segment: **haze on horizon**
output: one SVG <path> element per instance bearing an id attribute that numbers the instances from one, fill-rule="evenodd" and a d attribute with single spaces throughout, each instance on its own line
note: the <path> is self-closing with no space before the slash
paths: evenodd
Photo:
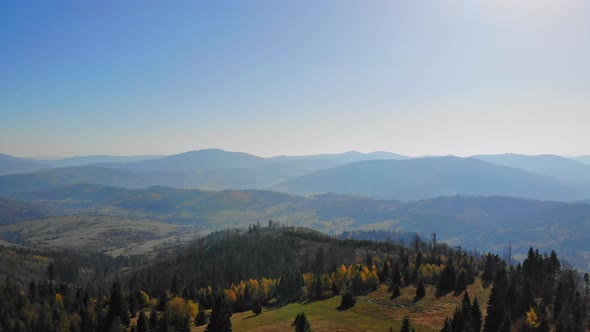
<path id="1" fill-rule="evenodd" d="M 582 0 L 469 1 L 465 0 L 423 2 L 407 1 L 308 1 L 123 2 L 112 0 L 96 2 L 28 2 L 8 0 L 0 3 L 0 153 L 19 156 L 126 155 L 165 155 L 212 147 L 264 156 L 384 150 L 407 155 L 466 155 L 502 153 L 577 155 L 590 154 L 590 42 L 590 2 Z"/>

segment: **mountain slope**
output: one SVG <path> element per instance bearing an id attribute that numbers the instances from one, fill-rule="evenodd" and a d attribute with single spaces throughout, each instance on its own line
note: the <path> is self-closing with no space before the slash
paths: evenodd
<path id="1" fill-rule="evenodd" d="M 15 174 L 27 173 L 47 169 L 48 167 L 41 164 L 27 159 L 14 157 L 0 153 L 0 175 Z"/>
<path id="2" fill-rule="evenodd" d="M 472 157 L 499 165 L 518 168 L 531 172 L 549 176 L 572 183 L 590 184 L 590 165 L 574 160 L 554 155 L 540 155 L 532 156 L 513 154 L 502 154 L 498 155 L 477 155 Z"/>
<path id="3" fill-rule="evenodd" d="M 188 172 L 200 170 L 221 169 L 253 168 L 261 165 L 265 162 L 264 158 L 259 157 L 245 153 L 237 152 L 230 152 L 218 149 L 205 149 L 203 150 L 191 151 L 161 158 L 131 162 L 107 165 L 101 165 L 137 171 L 160 172 Z"/>
<path id="4" fill-rule="evenodd" d="M 379 151 L 368 153 L 363 153 L 355 151 L 350 151 L 345 153 L 335 154 L 321 154 L 315 155 L 293 156 L 279 156 L 270 158 L 266 158 L 270 161 L 304 160 L 323 160 L 330 161 L 336 165 L 340 165 L 354 162 L 370 160 L 389 159 L 396 159 L 401 160 L 410 159 L 411 157 L 401 155 L 389 152 Z"/>
<path id="5" fill-rule="evenodd" d="M 438 157 L 404 160 L 378 160 L 359 162 L 315 172 L 286 182 L 276 186 L 272 189 L 297 194 L 308 194 L 330 192 L 402 200 L 414 200 L 440 196 L 460 194 L 469 195 L 497 195 L 556 200 L 570 200 L 582 198 L 581 194 L 559 180 L 518 169 L 495 165 L 473 158 Z"/>
<path id="6" fill-rule="evenodd" d="M 577 157 L 571 158 L 572 159 L 585 164 L 590 165 L 590 156 L 581 156 Z"/>
<path id="7" fill-rule="evenodd" d="M 90 165 L 94 164 L 113 163 L 120 163 L 133 162 L 158 158 L 162 158 L 162 156 L 121 156 L 99 155 L 90 155 L 88 156 L 77 156 L 59 159 L 51 160 L 39 160 L 38 162 L 51 167 L 58 168 L 80 166 Z"/>
<path id="8" fill-rule="evenodd" d="M 450 196 L 405 203 L 345 195 L 327 194 L 308 197 L 294 196 L 270 191 L 246 190 L 205 191 L 201 190 L 154 187 L 147 189 L 122 189 L 97 185 L 78 184 L 31 193 L 20 194 L 18 199 L 27 201 L 24 206 L 52 207 L 55 211 L 81 214 L 104 215 L 155 220 L 193 225 L 207 229 L 219 229 L 232 226 L 243 227 L 258 222 L 265 224 L 268 219 L 284 224 L 309 227 L 324 232 L 337 233 L 354 229 L 377 229 L 416 232 L 426 235 L 436 232 L 438 239 L 480 250 L 491 250 L 501 253 L 508 241 L 512 241 L 515 255 L 524 254 L 531 245 L 549 250 L 554 249 L 566 256 L 571 263 L 590 269 L 585 255 L 590 255 L 590 247 L 587 240 L 590 235 L 590 205 L 531 200 L 511 197 L 482 197 Z"/>
<path id="9" fill-rule="evenodd" d="M 8 196 L 14 194 L 47 189 L 53 187 L 86 182 L 86 183 L 101 184 L 125 187 L 148 187 L 155 179 L 151 176 L 129 171 L 87 166 L 77 167 L 63 168 L 40 172 L 27 174 L 21 174 L 0 176 L 0 195 Z"/>
<path id="10" fill-rule="evenodd" d="M 0 225 L 2 225 L 27 220 L 44 218 L 56 213 L 55 210 L 43 204 L 34 202 L 22 202 L 2 197 L 0 197 Z"/>

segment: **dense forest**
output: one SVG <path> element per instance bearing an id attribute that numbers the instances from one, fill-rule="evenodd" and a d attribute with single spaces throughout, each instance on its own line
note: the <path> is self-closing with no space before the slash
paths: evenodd
<path id="1" fill-rule="evenodd" d="M 186 246 L 172 246 L 151 261 L 141 257 L 112 257 L 98 254 L 86 255 L 70 252 L 48 253 L 3 248 L 2 253 L 20 257 L 34 257 L 46 260 L 45 269 L 30 279 L 7 277 L 0 286 L 0 331 L 189 331 L 196 326 L 206 326 L 206 331 L 231 331 L 231 314 L 248 311 L 258 315 L 266 308 L 304 301 L 319 301 L 334 297 L 341 297 L 340 311 L 354 306 L 357 296 L 373 292 L 379 287 L 385 287 L 393 302 L 406 287 L 416 287 L 415 302 L 424 297 L 426 287 L 435 287 L 438 295 L 450 293 L 462 296 L 463 300 L 452 315 L 443 322 L 440 331 L 586 331 L 590 281 L 587 273 L 582 277 L 578 272 L 563 267 L 555 252 L 542 253 L 531 248 L 526 259 L 512 267 L 497 255 L 479 254 L 433 241 L 424 242 L 415 234 L 411 241 L 397 242 L 393 241 L 381 242 L 335 238 L 307 229 L 277 226 L 269 223 L 269 228 L 251 224 L 248 230 L 227 229 L 197 240 Z M 492 290 L 488 303 L 479 303 L 478 298 L 471 298 L 465 289 L 477 279 Z M 312 328 L 303 313 L 292 318 L 294 330 L 308 330 Z M 411 329 L 412 323 L 406 318 L 401 327 Z"/>

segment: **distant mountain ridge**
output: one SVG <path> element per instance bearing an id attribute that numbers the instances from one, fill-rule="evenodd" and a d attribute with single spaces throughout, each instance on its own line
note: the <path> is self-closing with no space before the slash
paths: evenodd
<path id="1" fill-rule="evenodd" d="M 0 155 L 0 176 L 3 169 L 22 174 L 6 174 L 0 177 L 0 195 L 10 196 L 16 193 L 46 189 L 57 186 L 79 183 L 89 183 L 130 188 L 147 188 L 151 186 L 167 186 L 179 188 L 197 188 L 207 190 L 242 189 L 269 189 L 298 194 L 307 194 L 331 192 L 366 196 L 386 199 L 413 200 L 454 194 L 477 195 L 504 195 L 538 199 L 570 201 L 590 198 L 590 166 L 574 160 L 552 155 L 530 156 L 509 154 L 501 155 L 478 155 L 470 158 L 448 157 L 427 157 L 413 158 L 383 151 L 364 153 L 353 151 L 337 154 L 327 154 L 300 156 L 281 156 L 266 158 L 240 152 L 233 152 L 216 149 L 203 149 L 165 157 L 151 156 L 120 157 L 112 156 L 89 156 L 75 157 L 54 161 L 36 161 Z M 79 166 L 61 167 L 56 166 L 92 163 Z"/>
<path id="2" fill-rule="evenodd" d="M 502 154 L 498 155 L 476 155 L 472 157 L 499 165 L 518 168 L 539 174 L 550 176 L 573 184 L 578 183 L 582 185 L 590 184 L 590 166 L 579 161 L 554 155 L 538 155 L 532 156 L 512 154 Z"/>
<path id="3" fill-rule="evenodd" d="M 366 154 L 355 152 L 323 156 L 283 157 L 279 158 L 264 158 L 241 152 L 230 152 L 217 149 L 205 149 L 159 158 L 153 158 L 137 161 L 100 163 L 82 166 L 48 169 L 48 166 L 41 166 L 41 172 L 0 178 L 0 195 L 9 195 L 21 192 L 47 189 L 52 187 L 84 182 L 129 188 L 145 188 L 156 185 L 183 188 L 198 188 L 211 190 L 234 189 L 263 189 L 289 179 L 322 169 L 338 166 L 347 160 L 374 158 L 386 156 L 393 157 L 398 155 L 381 152 L 374 154 Z M 80 162 L 80 158 L 88 162 L 95 157 L 81 157 L 72 160 L 58 161 L 63 163 Z M 105 160 L 105 157 L 98 156 L 96 160 Z"/>
<path id="4" fill-rule="evenodd" d="M 569 185 L 554 178 L 533 173 L 520 169 L 497 165 L 473 158 L 445 157 L 432 157 L 403 160 L 377 160 L 357 162 L 319 171 L 290 180 L 273 187 L 275 190 L 304 195 L 317 193 L 330 192 L 400 200 L 414 200 L 434 197 L 460 194 L 467 195 L 499 195 L 550 200 L 570 200 L 581 199 L 585 196 Z"/>
<path id="5" fill-rule="evenodd" d="M 4 175 L 35 172 L 42 170 L 49 168 L 48 167 L 34 161 L 22 158 L 15 157 L 0 153 L 0 176 Z"/>

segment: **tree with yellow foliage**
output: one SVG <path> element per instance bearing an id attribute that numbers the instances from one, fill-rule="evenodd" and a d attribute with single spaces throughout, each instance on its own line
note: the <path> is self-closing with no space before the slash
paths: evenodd
<path id="1" fill-rule="evenodd" d="M 539 327 L 540 325 L 538 316 L 535 310 L 531 307 L 529 311 L 527 312 L 526 317 L 526 324 L 531 327 Z"/>

